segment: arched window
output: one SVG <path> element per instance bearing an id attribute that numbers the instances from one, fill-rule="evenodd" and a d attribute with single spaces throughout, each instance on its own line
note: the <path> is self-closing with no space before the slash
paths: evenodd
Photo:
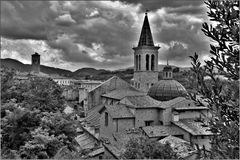
<path id="1" fill-rule="evenodd" d="M 153 55 L 151 55 L 151 70 L 154 71 L 155 58 L 155 56 Z"/>
<path id="2" fill-rule="evenodd" d="M 166 72 L 166 78 L 168 78 L 168 72 Z"/>
<path id="3" fill-rule="evenodd" d="M 108 126 L 108 114 L 109 113 L 105 112 L 105 126 Z"/>
<path id="4" fill-rule="evenodd" d="M 149 55 L 147 53 L 146 58 L 146 70 L 149 70 Z"/>
<path id="5" fill-rule="evenodd" d="M 139 70 L 141 70 L 141 55 L 139 55 Z"/>
<path id="6" fill-rule="evenodd" d="M 136 55 L 135 58 L 135 62 L 136 72 L 138 69 L 138 55 Z"/>

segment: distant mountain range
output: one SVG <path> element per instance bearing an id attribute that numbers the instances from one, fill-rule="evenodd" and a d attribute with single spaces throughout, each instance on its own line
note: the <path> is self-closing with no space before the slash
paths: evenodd
<path id="1" fill-rule="evenodd" d="M 118 72 L 126 73 L 127 70 L 133 70 L 133 67 L 128 68 L 124 69 L 117 70 L 115 71 L 111 71 L 102 69 L 88 68 L 82 68 L 77 70 L 73 72 L 68 70 L 57 68 L 41 65 L 41 72 L 52 75 L 55 74 L 62 76 L 73 77 L 81 77 L 92 76 L 96 76 L 100 74 L 113 74 L 117 72 L 120 73 Z M 1 59 L 1 67 L 6 66 L 4 67 L 11 68 L 12 68 L 21 72 L 30 72 L 31 70 L 31 65 L 29 64 L 25 64 L 19 61 L 14 59 L 7 58 L 5 59 Z M 161 71 L 165 65 L 159 65 L 158 68 Z M 189 70 L 189 67 L 185 67 L 187 68 L 180 68 L 180 71 L 185 70 Z M 177 66 L 171 66 L 174 68 Z M 128 71 L 127 73 L 129 73 Z"/>

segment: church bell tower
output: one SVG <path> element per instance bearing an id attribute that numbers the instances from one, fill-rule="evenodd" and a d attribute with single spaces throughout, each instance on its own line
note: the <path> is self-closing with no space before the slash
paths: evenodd
<path id="1" fill-rule="evenodd" d="M 138 46 L 133 48 L 134 52 L 134 76 L 132 81 L 132 85 L 136 88 L 144 92 L 148 92 L 149 89 L 154 83 L 158 82 L 158 50 L 160 47 L 154 45 L 154 44 L 149 23 L 148 18 L 147 11 L 145 14 L 145 18 L 143 24 L 139 41 Z"/>
<path id="2" fill-rule="evenodd" d="M 37 73 L 37 75 L 40 71 L 40 55 L 39 54 L 35 52 L 36 53 L 32 55 L 32 71 L 33 73 Z"/>

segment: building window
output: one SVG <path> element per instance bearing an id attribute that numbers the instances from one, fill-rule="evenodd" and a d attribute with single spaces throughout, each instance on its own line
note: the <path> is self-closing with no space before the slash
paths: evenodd
<path id="1" fill-rule="evenodd" d="M 141 55 L 139 55 L 139 70 L 141 70 Z"/>
<path id="2" fill-rule="evenodd" d="M 109 113 L 105 112 L 105 126 L 108 126 L 108 114 Z"/>
<path id="3" fill-rule="evenodd" d="M 153 55 L 151 55 L 151 70 L 154 71 L 154 66 L 155 56 Z"/>
<path id="4" fill-rule="evenodd" d="M 136 60 L 135 59 L 136 65 L 135 63 L 136 66 L 136 72 L 138 69 L 138 55 L 135 56 Z"/>
<path id="5" fill-rule="evenodd" d="M 159 121 L 160 125 L 163 125 L 163 121 Z"/>
<path id="6" fill-rule="evenodd" d="M 146 58 L 146 69 L 148 72 L 149 68 L 149 55 L 147 53 Z"/>
<path id="7" fill-rule="evenodd" d="M 138 88 L 140 88 L 140 83 L 138 83 Z"/>
<path id="8" fill-rule="evenodd" d="M 151 126 L 153 122 L 154 121 L 145 121 L 145 126 Z"/>

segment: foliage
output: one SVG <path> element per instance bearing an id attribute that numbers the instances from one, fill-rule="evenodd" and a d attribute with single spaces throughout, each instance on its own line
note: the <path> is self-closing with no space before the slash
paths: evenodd
<path id="1" fill-rule="evenodd" d="M 209 9 L 208 15 L 211 21 L 215 21 L 217 24 L 215 27 L 204 22 L 202 31 L 215 42 L 210 45 L 211 60 L 205 61 L 206 65 L 202 67 L 197 54 L 189 57 L 192 59 L 192 70 L 195 74 L 195 78 L 197 79 L 197 84 L 196 89 L 202 97 L 201 97 L 208 105 L 213 115 L 210 121 L 210 125 L 211 131 L 217 136 L 213 136 L 211 140 L 212 144 L 212 147 L 209 153 L 203 157 L 223 159 L 239 159 L 239 101 L 238 97 L 239 93 L 239 43 L 239 1 L 211 1 L 205 2 Z M 216 69 L 222 73 L 228 80 L 224 80 L 216 76 Z M 192 96 L 193 99 L 201 103 L 195 96 Z"/>
<path id="2" fill-rule="evenodd" d="M 76 135 L 75 126 L 74 122 L 68 116 L 63 113 L 65 100 L 61 96 L 62 92 L 61 88 L 56 83 L 50 79 L 37 77 L 27 77 L 27 79 L 19 79 L 14 71 L 11 71 L 6 69 L 1 72 L 3 79 L 1 82 L 2 95 L 1 93 L 1 135 L 2 133 L 1 141 L 1 153 L 2 157 L 10 159 L 17 158 L 39 159 L 53 158 L 54 156 L 61 147 L 66 146 L 72 149 L 72 144 Z"/>
<path id="3" fill-rule="evenodd" d="M 176 153 L 171 148 L 169 143 L 165 144 L 162 144 L 156 141 L 150 140 L 144 137 L 140 137 L 138 138 L 131 138 L 126 145 L 126 150 L 123 152 L 122 157 L 122 158 L 127 159 L 146 159 L 144 158 L 151 159 L 176 159 L 178 158 Z"/>
<path id="4" fill-rule="evenodd" d="M 202 30 L 206 36 L 210 37 L 214 42 L 210 47 L 211 48 L 210 52 L 213 56 L 211 59 L 211 64 L 224 73 L 228 77 L 234 80 L 239 80 L 239 27 L 240 23 L 239 18 L 239 1 L 235 0 L 224 0 L 222 1 L 209 1 L 205 2 L 209 9 L 208 15 L 211 21 L 213 21 L 218 24 L 214 27 L 205 23 L 202 26 Z"/>

